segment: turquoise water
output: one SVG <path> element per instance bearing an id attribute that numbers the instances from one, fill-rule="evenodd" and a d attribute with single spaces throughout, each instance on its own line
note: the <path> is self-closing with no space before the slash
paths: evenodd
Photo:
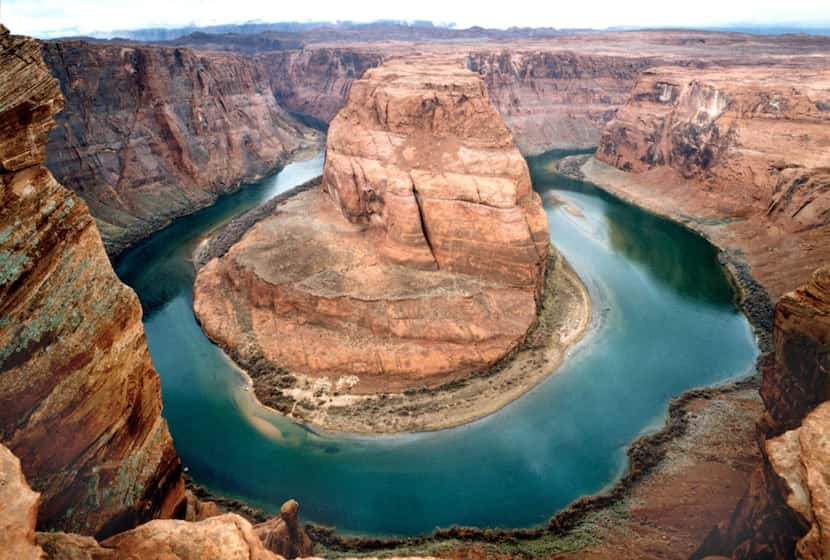
<path id="1" fill-rule="evenodd" d="M 152 358 L 160 374 L 166 416 L 179 453 L 194 479 L 214 490 L 275 511 L 286 498 L 298 498 L 303 519 L 333 526 L 345 532 L 391 535 L 415 534 L 454 524 L 493 527 L 526 527 L 544 523 L 549 516 L 580 496 L 600 491 L 619 477 L 626 466 L 625 449 L 635 437 L 662 424 L 670 398 L 690 388 L 720 382 L 748 373 L 758 352 L 747 320 L 734 306 L 732 290 L 716 260 L 716 249 L 682 228 L 618 200 L 586 184 L 550 173 L 544 166 L 554 155 L 529 159 L 535 187 L 545 201 L 552 239 L 590 288 L 594 305 L 593 328 L 556 374 L 528 394 L 497 413 L 463 427 L 431 433 L 375 437 L 319 434 L 256 405 L 242 375 L 202 333 L 192 313 L 193 269 L 189 259 L 196 244 L 207 233 L 239 213 L 322 172 L 322 157 L 290 165 L 277 175 L 220 199 L 215 206 L 181 219 L 125 254 L 116 267 L 121 278 L 139 293 Z M 551 193 L 580 211 L 581 217 L 552 202 Z"/>

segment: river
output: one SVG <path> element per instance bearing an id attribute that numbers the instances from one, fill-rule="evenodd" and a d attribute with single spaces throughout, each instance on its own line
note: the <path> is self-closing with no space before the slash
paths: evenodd
<path id="1" fill-rule="evenodd" d="M 346 534 L 411 535 L 455 524 L 505 528 L 537 526 L 578 497 L 600 491 L 624 473 L 627 447 L 638 436 L 662 425 L 670 398 L 691 388 L 723 382 L 745 375 L 752 369 L 758 352 L 748 320 L 736 308 L 733 291 L 717 260 L 717 250 L 700 237 L 675 224 L 638 209 L 587 184 L 549 172 L 545 164 L 561 154 L 552 153 L 528 159 L 535 189 L 542 195 L 550 224 L 551 238 L 590 289 L 594 307 L 593 327 L 556 373 L 532 391 L 495 414 L 462 427 L 430 433 L 369 437 L 317 433 L 257 404 L 243 374 L 203 334 L 192 312 L 193 250 L 203 237 L 235 216 L 322 172 L 323 156 L 286 166 L 280 173 L 219 199 L 214 206 L 180 219 L 127 252 L 115 263 L 119 276 L 138 293 L 142 303 L 149 348 L 161 378 L 164 410 L 177 449 L 194 480 L 217 492 L 275 512 L 286 498 L 297 498 L 303 520 L 333 526 Z"/>

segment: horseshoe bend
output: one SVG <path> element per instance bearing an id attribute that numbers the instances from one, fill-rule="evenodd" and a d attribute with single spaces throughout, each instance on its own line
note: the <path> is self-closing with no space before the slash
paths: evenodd
<path id="1" fill-rule="evenodd" d="M 464 559 L 812 559 L 829 558 L 830 288 L 830 5 L 796 0 L 781 6 L 703 1 L 692 10 L 646 8 L 666 25 L 690 25 L 751 11 L 765 23 L 758 28 L 598 30 L 552 28 L 581 13 L 586 26 L 644 18 L 644 2 L 499 6 L 444 3 L 439 15 L 496 20 L 503 29 L 411 22 L 249 22 L 198 27 L 198 21 L 268 17 L 268 5 L 240 0 L 231 6 L 188 0 L 138 10 L 87 0 L 70 9 L 43 0 L 3 4 L 0 28 L 0 560 L 268 560 L 365 556 Z M 311 2 L 287 6 L 312 19 L 322 12 Z M 420 3 L 400 7 L 412 16 L 435 7 Z M 152 20 L 166 27 L 132 30 Z M 342 7 L 358 14 L 360 1 Z"/>
<path id="2" fill-rule="evenodd" d="M 539 195 L 533 191 L 527 165 L 490 99 L 481 76 L 452 63 L 425 60 L 387 62 L 353 83 L 347 103 L 330 124 L 322 182 L 287 199 L 245 233 L 222 257 L 212 259 L 199 271 L 194 288 L 194 311 L 207 334 L 235 357 L 252 374 L 255 391 L 262 401 L 322 427 L 357 432 L 422 430 L 450 426 L 488 414 L 539 382 L 545 375 L 525 375 L 532 359 L 549 365 L 548 374 L 586 327 L 589 311 L 588 292 L 549 242 L 548 222 Z M 385 403 L 378 408 L 376 395 L 408 394 L 406 408 L 417 414 L 402 416 Z M 537 329 L 539 313 L 544 315 L 545 328 Z"/>

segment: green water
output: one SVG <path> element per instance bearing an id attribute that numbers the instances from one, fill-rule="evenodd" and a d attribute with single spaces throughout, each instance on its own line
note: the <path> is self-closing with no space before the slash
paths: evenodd
<path id="1" fill-rule="evenodd" d="M 560 370 L 537 388 L 494 415 L 460 428 L 425 434 L 367 437 L 318 434 L 256 405 L 239 372 L 202 333 L 191 312 L 194 271 L 188 259 L 200 237 L 237 214 L 320 173 L 323 157 L 287 166 L 280 174 L 220 199 L 215 206 L 179 220 L 130 251 L 117 263 L 118 274 L 139 293 L 145 312 L 144 320 L 153 361 L 161 376 L 165 413 L 177 448 L 192 477 L 214 490 L 274 510 L 289 496 L 300 500 L 302 518 L 350 532 L 392 535 L 421 533 L 455 524 L 495 527 L 526 527 L 542 523 L 577 497 L 602 490 L 626 469 L 626 446 L 639 435 L 662 425 L 670 399 L 685 390 L 742 376 L 752 368 L 757 352 L 749 324 L 733 303 L 733 292 L 717 262 L 714 248 L 687 230 L 635 208 L 581 182 L 565 179 L 544 169 L 551 155 L 529 159 L 535 187 L 545 201 L 553 241 L 588 285 L 594 302 L 593 330 L 570 354 Z M 582 212 L 581 218 L 551 201 L 551 194 Z"/>

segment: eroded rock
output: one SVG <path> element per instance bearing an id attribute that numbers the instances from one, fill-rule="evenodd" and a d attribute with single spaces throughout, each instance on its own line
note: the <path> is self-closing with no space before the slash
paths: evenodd
<path id="1" fill-rule="evenodd" d="M 414 386 L 441 384 L 492 364 L 518 345 L 534 323 L 549 244 L 547 222 L 539 197 L 532 190 L 526 164 L 488 98 L 481 78 L 457 65 L 400 63 L 370 70 L 366 78 L 353 84 L 349 103 L 331 125 L 322 190 L 305 191 L 277 206 L 272 216 L 258 223 L 220 259 L 211 260 L 198 274 L 194 292 L 194 308 L 206 332 L 245 363 L 264 361 L 336 386 L 343 376 L 350 378 L 349 392 L 395 391 Z"/>
<path id="2" fill-rule="evenodd" d="M 0 183 L 0 440 L 18 456 L 29 483 L 42 495 L 38 518 L 38 527 L 106 535 L 155 517 L 173 515 L 181 504 L 184 491 L 180 464 L 161 413 L 160 381 L 151 363 L 141 320 L 141 308 L 135 294 L 119 281 L 110 264 L 94 222 L 81 198 L 62 187 L 43 165 L 46 132 L 53 124 L 53 116 L 63 107 L 59 87 L 40 58 L 39 44 L 30 39 L 11 35 L 0 26 L 0 80 L 9 86 L 0 88 L 0 121 L 2 128 Z"/>

